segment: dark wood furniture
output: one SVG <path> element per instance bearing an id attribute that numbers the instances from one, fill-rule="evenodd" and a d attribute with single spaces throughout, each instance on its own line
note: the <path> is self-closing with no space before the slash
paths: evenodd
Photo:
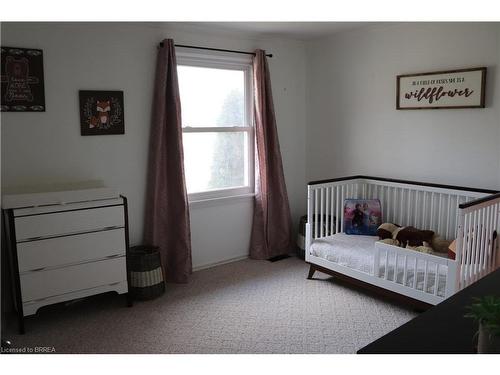
<path id="1" fill-rule="evenodd" d="M 412 320 L 359 350 L 357 354 L 471 354 L 476 352 L 474 336 L 477 328 L 472 319 L 465 318 L 466 306 L 470 305 L 474 297 L 480 297 L 490 295 L 500 296 L 500 268 L 466 288 Z"/>

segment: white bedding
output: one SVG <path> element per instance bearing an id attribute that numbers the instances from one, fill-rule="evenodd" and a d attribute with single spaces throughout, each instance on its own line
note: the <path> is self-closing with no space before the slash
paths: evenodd
<path id="1" fill-rule="evenodd" d="M 314 240 L 310 248 L 311 255 L 372 275 L 374 266 L 375 243 L 379 238 L 375 236 L 347 235 L 343 233 L 339 233 L 332 236 Z M 393 281 L 396 268 L 396 282 L 403 285 L 404 273 L 404 259 L 399 259 L 395 268 L 395 258 L 390 255 L 388 263 L 388 279 Z M 445 293 L 447 266 L 440 265 L 438 269 L 438 296 L 444 297 Z M 424 288 L 425 266 L 422 260 L 417 263 L 416 281 L 416 289 L 423 290 Z M 408 266 L 406 278 L 404 285 L 413 287 L 415 270 L 415 258 L 410 257 L 408 261 Z M 433 266 L 428 269 L 428 278 L 426 288 L 427 293 L 434 293 L 435 289 L 436 270 Z M 385 276 L 385 266 L 387 253 L 381 250 L 379 271 L 379 275 Z"/>

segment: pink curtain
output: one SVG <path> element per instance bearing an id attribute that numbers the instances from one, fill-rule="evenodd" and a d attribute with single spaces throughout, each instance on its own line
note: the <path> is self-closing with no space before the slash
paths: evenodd
<path id="1" fill-rule="evenodd" d="M 269 69 L 264 50 L 257 50 L 253 61 L 254 87 L 254 108 L 256 143 L 256 194 L 250 250 L 250 257 L 254 259 L 267 259 L 286 254 L 291 250 L 292 238 L 292 224 L 288 198 L 286 189 L 279 143 L 274 110 Z"/>
<path id="2" fill-rule="evenodd" d="M 153 112 L 150 139 L 150 148 L 145 223 L 145 243 L 160 247 L 165 280 L 169 282 L 186 283 L 192 270 L 189 208 L 185 184 L 183 157 L 181 118 L 181 112 L 174 43 L 172 39 L 165 39 L 158 49 L 153 106 Z"/>

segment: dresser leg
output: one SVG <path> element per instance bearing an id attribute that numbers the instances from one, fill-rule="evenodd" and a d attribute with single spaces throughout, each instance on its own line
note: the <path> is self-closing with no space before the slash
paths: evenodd
<path id="1" fill-rule="evenodd" d="M 127 308 L 128 307 L 132 307 L 133 305 L 133 300 L 132 296 L 130 292 L 126 293 Z"/>

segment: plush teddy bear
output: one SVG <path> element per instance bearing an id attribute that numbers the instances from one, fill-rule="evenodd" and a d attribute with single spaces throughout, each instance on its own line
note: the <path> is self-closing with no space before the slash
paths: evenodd
<path id="1" fill-rule="evenodd" d="M 379 226 L 377 230 L 377 234 L 381 240 L 388 239 L 393 239 L 393 234 L 400 226 L 396 224 L 390 223 L 384 223 Z"/>
<path id="2" fill-rule="evenodd" d="M 397 240 L 406 247 L 408 245 L 413 247 L 424 246 L 424 243 L 430 244 L 434 235 L 434 232 L 430 230 L 420 230 L 416 228 L 411 226 L 401 227 L 397 229 L 393 233 L 393 238 Z"/>
<path id="3" fill-rule="evenodd" d="M 403 227 L 393 223 L 382 223 L 377 230 L 377 234 L 383 243 L 399 246 L 427 253 L 431 253 L 433 249 L 430 245 L 435 237 L 433 231 L 427 230 L 420 230 L 411 226 Z"/>
<path id="4" fill-rule="evenodd" d="M 400 247 L 400 245 L 399 241 L 391 238 L 385 238 L 378 241 L 380 242 L 391 245 Z"/>
<path id="5" fill-rule="evenodd" d="M 410 249 L 416 251 L 424 253 L 431 254 L 434 252 L 432 248 L 427 245 L 427 243 L 421 246 L 414 246 L 408 245 L 407 244 L 406 249 Z"/>

